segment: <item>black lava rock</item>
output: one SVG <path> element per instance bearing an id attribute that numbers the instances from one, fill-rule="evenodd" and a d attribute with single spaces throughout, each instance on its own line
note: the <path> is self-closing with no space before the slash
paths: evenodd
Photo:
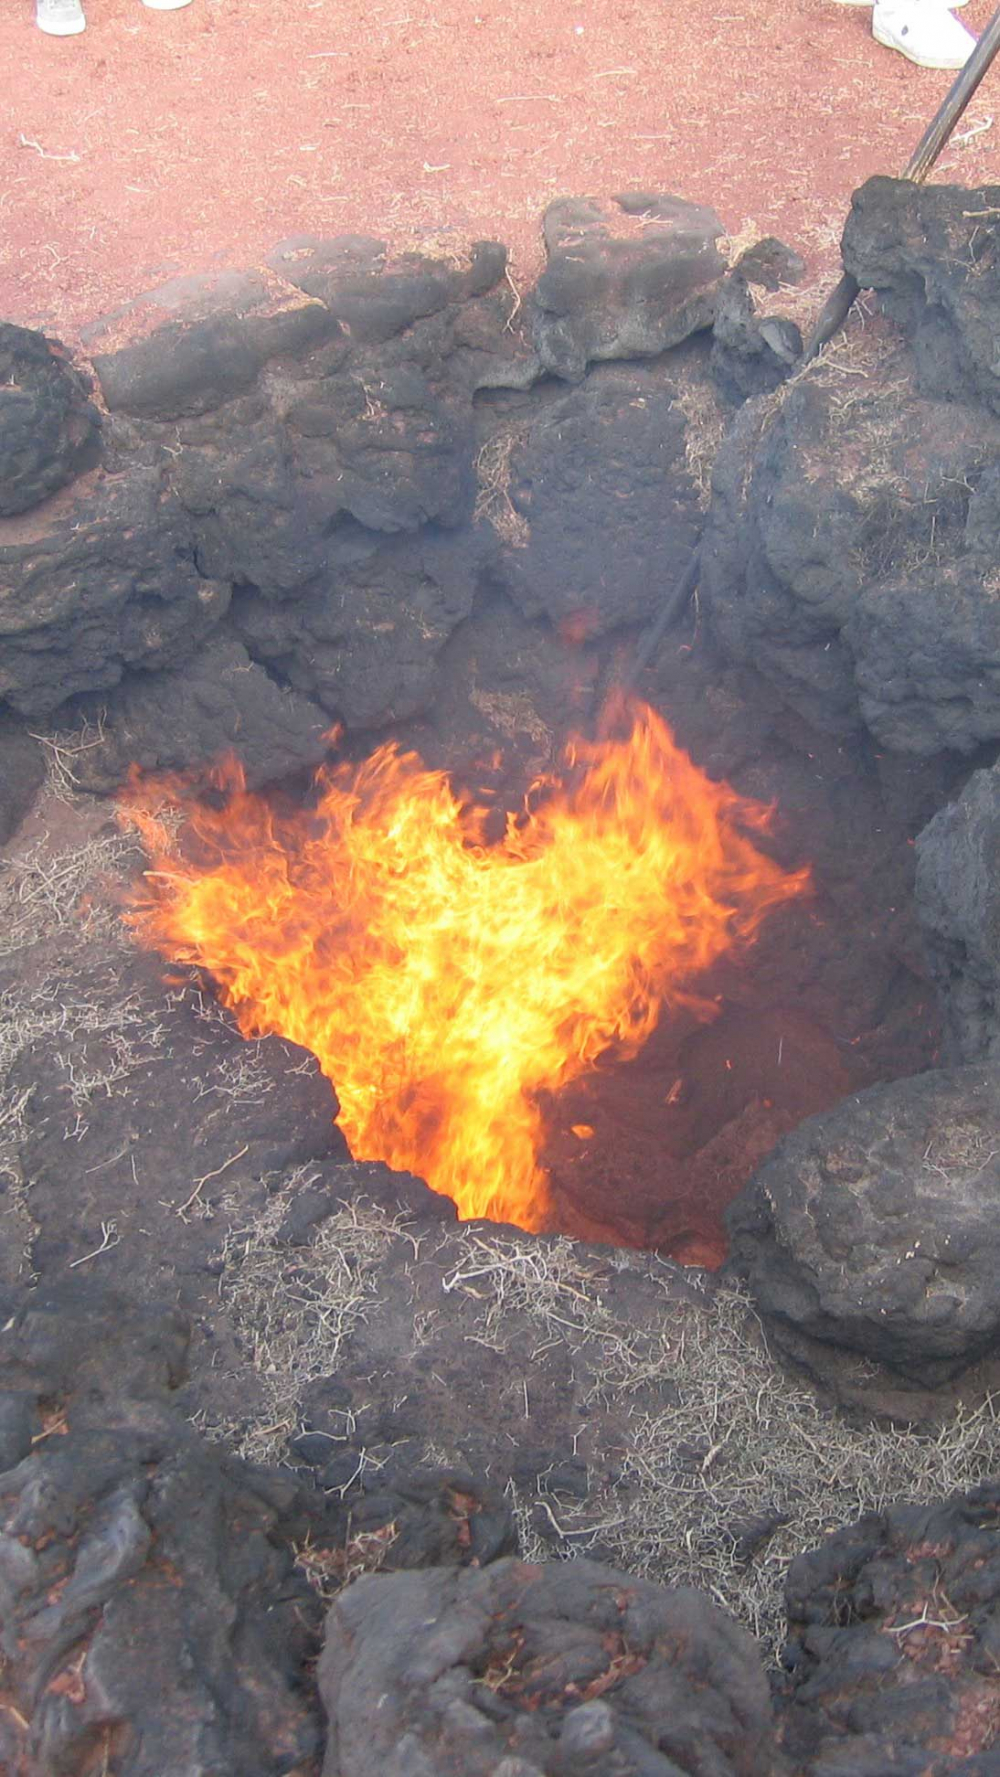
<path id="1" fill-rule="evenodd" d="M 849 1097 L 831 1112 L 810 1118 L 781 1140 L 728 1211 L 732 1267 L 747 1280 L 766 1325 L 776 1342 L 823 1376 L 828 1367 L 823 1354 L 847 1348 L 923 1385 L 945 1382 L 1000 1345 L 1000 1079 L 993 1070 L 970 1066 L 902 1079 Z"/>
<path id="2" fill-rule="evenodd" d="M 590 198 L 561 198 L 549 206 L 542 221 L 548 262 L 532 296 L 532 338 L 544 369 L 569 381 L 580 381 L 590 361 L 654 356 L 712 322 L 716 285 L 726 266 L 716 244 L 725 231 L 715 211 L 663 193 L 627 193 L 606 202 Z"/>
<path id="3" fill-rule="evenodd" d="M 938 1505 L 896 1505 L 828 1538 L 819 1548 L 797 1556 L 789 1571 L 785 1592 L 790 1633 L 783 1657 L 790 1678 L 780 1708 L 784 1748 L 810 1777 L 881 1777 L 887 1772 L 923 1777 L 988 1777 L 996 1767 L 995 1665 L 1000 1639 L 1000 1489 L 992 1483 Z"/>
<path id="4" fill-rule="evenodd" d="M 951 1051 L 956 1060 L 971 1062 L 995 1056 L 1000 1042 L 1000 768 L 974 772 L 958 798 L 939 811 L 917 837 L 916 907 L 929 939 L 929 951 L 947 1020 Z"/>
<path id="5" fill-rule="evenodd" d="M 171 1407 L 167 1395 L 186 1332 L 173 1311 L 133 1305 L 94 1286 L 76 1284 L 25 1302 L 0 1337 L 3 1368 L 45 1405 L 46 1431 L 0 1479 L 5 1536 L 0 1540 L 0 1579 L 5 1603 L 0 1631 L 8 1706 L 0 1718 L 0 1765 L 32 1777 L 91 1769 L 90 1752 L 113 1748 L 121 1777 L 176 1777 L 210 1769 L 220 1777 L 277 1777 L 316 1756 L 321 1738 L 318 1713 L 300 1678 L 318 1616 L 315 1597 L 296 1568 L 273 1488 L 209 1444 Z"/>
<path id="6" fill-rule="evenodd" d="M 72 367 L 62 348 L 39 332 L 0 321 L 0 518 L 7 518 L 31 509 L 98 460 L 98 415 L 82 375 Z"/>
<path id="7" fill-rule="evenodd" d="M 409 1770 L 463 1777 L 607 1777 L 667 1777 L 670 1772 L 699 1777 L 776 1777 L 785 1769 L 773 1733 L 767 1684 L 756 1648 L 745 1632 L 695 1591 L 662 1589 L 586 1560 L 535 1566 L 504 1560 L 480 1569 L 368 1576 L 342 1595 L 329 1614 L 318 1682 L 331 1727 L 323 1777 L 380 1777 L 405 1748 Z"/>

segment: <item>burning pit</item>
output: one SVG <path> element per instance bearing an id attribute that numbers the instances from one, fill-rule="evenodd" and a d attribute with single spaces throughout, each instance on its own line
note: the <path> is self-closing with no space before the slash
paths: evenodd
<path id="1" fill-rule="evenodd" d="M 938 982 L 952 1055 L 974 1062 L 993 1039 L 993 963 L 953 873 L 924 864 L 923 930 L 914 897 L 915 844 L 1000 738 L 994 659 L 997 416 L 974 325 L 947 354 L 924 325 L 916 292 L 933 230 L 967 231 L 970 201 L 876 182 L 859 195 L 851 230 L 858 281 L 888 290 L 895 309 L 792 377 L 795 255 L 771 240 L 739 254 L 710 210 L 668 196 L 556 202 L 545 220 L 547 271 L 525 301 L 511 288 L 498 244 L 437 256 L 352 240 L 282 244 L 266 271 L 186 286 L 161 327 L 151 306 L 95 331 L 99 410 L 85 380 L 35 338 L 10 344 L 40 414 L 65 414 L 3 519 L 13 627 L 3 641 L 0 824 L 19 771 L 41 775 L 40 734 L 58 793 L 122 794 L 149 865 L 128 913 L 148 967 L 192 970 L 250 1043 L 286 1040 L 314 1055 L 341 1101 L 328 1164 L 342 1152 L 424 1179 L 461 1214 L 719 1265 L 725 1210 L 785 1134 L 868 1088 L 924 1071 L 938 1060 Z M 640 699 L 593 722 L 627 661 L 643 660 Z M 962 286 L 955 317 L 989 301 L 955 244 L 941 260 Z M 643 640 L 674 605 L 677 620 L 649 658 Z M 697 559 L 696 599 L 676 604 Z M 911 269 L 878 256 L 892 238 Z"/>
<path id="2" fill-rule="evenodd" d="M 317 775 L 310 807 L 291 808 L 247 792 L 235 762 L 218 777 L 218 802 L 195 801 L 180 783 L 136 782 L 126 815 L 142 832 L 152 863 L 129 919 L 139 939 L 170 960 L 204 969 L 246 1036 L 282 1035 L 314 1053 L 340 1098 L 340 1122 L 354 1155 L 417 1174 L 454 1201 L 462 1219 L 485 1218 L 540 1232 L 581 1225 L 570 1198 L 555 1199 L 543 1155 L 563 1089 L 600 1067 L 636 1056 L 661 1021 L 712 1022 L 720 1007 L 701 987 L 710 965 L 746 950 L 765 918 L 810 889 L 807 870 L 785 871 L 756 844 L 771 811 L 698 770 L 651 707 L 623 702 L 608 715 L 601 739 L 568 742 L 560 772 L 536 781 L 494 839 L 498 811 L 466 799 L 442 774 L 388 743 L 359 765 L 332 764 Z M 186 817 L 179 847 L 158 807 Z M 595 1130 L 575 1122 L 570 1134 L 586 1144 Z"/>

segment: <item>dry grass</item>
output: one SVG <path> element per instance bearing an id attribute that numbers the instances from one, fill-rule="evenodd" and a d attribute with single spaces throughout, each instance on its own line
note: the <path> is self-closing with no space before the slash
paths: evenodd
<path id="1" fill-rule="evenodd" d="M 85 1130 L 91 1110 L 101 1098 L 111 1096 L 117 1084 L 154 1058 L 164 1041 L 164 1030 L 137 995 L 117 991 L 113 972 L 109 974 L 101 989 L 82 996 L 74 992 L 71 983 L 55 980 L 40 988 L 0 992 L 0 1174 L 18 1191 L 22 1184 L 17 1152 L 24 1133 L 24 1117 L 35 1088 L 12 1083 L 10 1076 L 17 1062 L 36 1045 L 65 1036 L 67 1046 L 63 1064 L 75 1120 L 65 1135 L 77 1139 Z M 87 1038 L 98 1039 L 95 1045 L 87 1045 Z"/>
<path id="2" fill-rule="evenodd" d="M 250 1340 L 250 1357 L 268 1403 L 262 1424 L 251 1425 L 239 1447 L 253 1461 L 277 1461 L 283 1456 L 288 1432 L 294 1424 L 294 1404 L 308 1383 L 334 1370 L 345 1339 L 376 1306 L 379 1269 L 394 1241 L 407 1235 L 403 1218 L 392 1220 L 366 1201 L 352 1201 L 322 1223 L 303 1267 L 301 1256 L 275 1244 L 275 1235 L 288 1210 L 289 1194 L 307 1188 L 318 1176 L 305 1167 L 290 1174 L 284 1191 L 275 1195 L 252 1229 L 238 1229 L 228 1234 L 223 1251 L 233 1313 Z M 351 1411 L 344 1411 L 344 1432 L 353 1431 Z M 300 1276 L 307 1269 L 309 1281 Z"/>
<path id="3" fill-rule="evenodd" d="M 392 262 L 412 256 L 447 265 L 450 269 L 464 273 L 470 271 L 473 261 L 472 243 L 459 231 L 444 227 L 423 227 L 416 226 L 394 229 L 388 261 Z"/>
<path id="4" fill-rule="evenodd" d="M 394 1521 L 371 1531 L 360 1531 L 348 1538 L 344 1544 L 333 1547 L 315 1545 L 308 1540 L 294 1548 L 295 1563 L 327 1607 L 348 1586 L 362 1576 L 380 1571 L 399 1533 L 399 1525 Z"/>
<path id="5" fill-rule="evenodd" d="M 511 1484 L 507 1491 L 527 1557 L 550 1558 L 552 1550 L 537 1533 L 538 1512 L 544 1510 L 566 1557 L 596 1550 L 626 1570 L 659 1582 L 697 1585 L 772 1644 L 783 1635 L 781 1590 L 789 1559 L 837 1527 L 901 1499 L 930 1500 L 981 1482 L 1000 1466 L 1000 1423 L 991 1401 L 933 1433 L 871 1426 L 856 1429 L 821 1407 L 810 1390 L 789 1380 L 773 1362 L 746 1296 L 729 1286 L 702 1303 L 677 1301 L 670 1268 L 646 1254 L 596 1255 L 566 1238 L 536 1239 L 467 1227 L 417 1240 L 405 1224 L 366 1204 L 346 1206 L 324 1224 L 312 1249 L 291 1259 L 297 1281 L 289 1284 L 290 1253 L 273 1240 L 288 1201 L 279 1196 L 263 1225 L 230 1239 L 230 1303 L 268 1388 L 266 1418 L 244 1433 L 244 1450 L 257 1458 L 280 1456 L 304 1383 L 332 1372 L 367 1320 L 377 1346 L 381 1272 L 394 1246 L 403 1241 L 437 1266 L 434 1300 L 414 1292 L 412 1353 L 436 1339 L 435 1367 L 447 1373 L 471 1341 L 497 1354 L 499 1375 L 529 1378 L 546 1352 L 568 1355 L 591 1436 L 617 1438 L 618 1480 L 583 1501 L 533 1497 Z M 616 1272 L 640 1274 L 649 1310 L 638 1317 L 599 1281 L 610 1264 Z M 436 1433 L 435 1459 L 458 1462 L 462 1454 Z M 525 1437 L 537 1439 L 542 1427 L 525 1425 Z M 397 1348 L 401 1374 L 409 1354 Z"/>
<path id="6" fill-rule="evenodd" d="M 737 261 L 742 253 L 762 239 L 768 233 L 752 218 L 745 218 L 738 229 L 719 239 L 716 244 L 721 255 L 732 265 Z"/>
<path id="7" fill-rule="evenodd" d="M 106 739 L 105 728 L 106 712 L 102 709 L 93 723 L 85 719 L 77 729 L 50 733 L 36 733 L 31 736 L 42 744 L 46 759 L 46 791 L 57 800 L 68 804 L 75 801 L 80 793 L 76 762 L 85 753 L 103 745 Z"/>
<path id="8" fill-rule="evenodd" d="M 474 522 L 487 521 L 501 541 L 511 547 L 526 547 L 530 534 L 529 522 L 515 509 L 510 496 L 512 454 L 524 435 L 524 427 L 515 426 L 496 433 L 482 445 L 476 460 L 477 490 L 473 516 Z"/>
<path id="9" fill-rule="evenodd" d="M 685 419 L 685 460 L 688 473 L 697 491 L 699 506 L 707 511 L 711 493 L 711 479 L 714 462 L 727 426 L 727 414 L 713 386 L 708 380 L 678 380 L 673 405 L 679 408 Z"/>
<path id="10" fill-rule="evenodd" d="M 483 714 L 498 732 L 511 740 L 527 735 L 541 751 L 543 759 L 550 757 L 554 747 L 554 731 L 542 720 L 527 691 L 490 691 L 474 686 L 469 693 L 469 699 L 473 706 Z"/>
<path id="11" fill-rule="evenodd" d="M 945 1183 L 950 1194 L 956 1193 L 963 1187 L 979 1177 L 1000 1151 L 1000 1139 L 989 1141 L 977 1124 L 949 1123 L 941 1134 L 932 1139 L 924 1152 L 922 1164 L 924 1170 L 937 1174 Z"/>
<path id="12" fill-rule="evenodd" d="M 163 1038 L 162 1029 L 137 997 L 117 985 L 113 959 L 127 943 L 115 896 L 108 892 L 109 883 L 117 883 L 135 867 L 138 857 L 133 838 L 116 832 L 93 833 L 92 824 L 62 846 L 47 833 L 10 850 L 0 865 L 0 957 L 24 956 L 21 980 L 0 994 L 0 1175 L 20 1189 L 17 1152 L 32 1088 L 14 1087 L 9 1077 L 18 1060 L 36 1044 L 60 1037 L 66 1038 L 66 1067 L 78 1134 L 91 1104 L 155 1053 Z M 49 790 L 38 807 L 41 820 L 68 797 L 65 750 L 52 741 Z M 75 970 L 92 964 L 97 941 L 109 961 L 102 983 L 82 991 L 73 986 Z M 89 1036 L 99 1040 L 100 1062 L 83 1062 Z"/>
<path id="13" fill-rule="evenodd" d="M 88 893 L 108 878 L 121 875 L 124 862 L 136 858 L 134 841 L 124 834 L 114 833 L 95 837 L 64 850 L 55 852 L 46 836 L 5 860 L 0 869 L 0 957 L 13 954 L 75 925 L 84 937 L 108 933 L 117 922 L 117 911 L 103 898 L 88 899 Z"/>

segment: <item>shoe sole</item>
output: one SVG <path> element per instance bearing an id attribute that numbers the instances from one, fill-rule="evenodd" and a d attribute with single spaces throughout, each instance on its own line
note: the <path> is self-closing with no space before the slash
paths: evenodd
<path id="1" fill-rule="evenodd" d="M 927 68 L 945 70 L 957 70 L 963 68 L 969 58 L 967 54 L 959 59 L 944 60 L 940 58 L 929 58 L 921 55 L 890 34 L 879 30 L 877 23 L 873 22 L 873 37 L 881 45 L 897 51 L 916 65 Z"/>
<path id="2" fill-rule="evenodd" d="M 36 24 L 43 33 L 55 37 L 65 37 L 80 34 L 86 29 L 86 20 L 65 24 L 46 23 L 36 18 Z"/>
<path id="3" fill-rule="evenodd" d="M 142 0 L 143 4 L 150 10 L 163 11 L 179 10 L 192 2 L 190 0 Z"/>

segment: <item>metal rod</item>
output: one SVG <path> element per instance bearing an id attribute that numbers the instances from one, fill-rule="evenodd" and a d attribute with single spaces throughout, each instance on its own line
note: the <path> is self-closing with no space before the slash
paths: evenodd
<path id="1" fill-rule="evenodd" d="M 998 9 L 980 38 L 968 61 L 958 75 L 952 87 L 900 176 L 916 183 L 923 183 L 971 99 L 990 67 L 1000 47 L 1000 9 Z"/>
<path id="2" fill-rule="evenodd" d="M 700 571 L 701 545 L 699 540 L 693 551 L 686 568 L 672 595 L 665 603 L 656 621 L 645 638 L 640 641 L 621 685 L 626 692 L 634 690 L 642 673 L 656 652 L 664 636 L 685 611 L 698 584 Z"/>
<path id="3" fill-rule="evenodd" d="M 959 72 L 945 99 L 929 125 L 902 173 L 900 178 L 919 184 L 924 182 L 970 101 L 1000 49 L 1000 8 L 983 33 L 965 66 Z M 802 355 L 801 364 L 808 364 L 843 324 L 861 288 L 850 272 L 845 272 L 824 305 Z"/>

